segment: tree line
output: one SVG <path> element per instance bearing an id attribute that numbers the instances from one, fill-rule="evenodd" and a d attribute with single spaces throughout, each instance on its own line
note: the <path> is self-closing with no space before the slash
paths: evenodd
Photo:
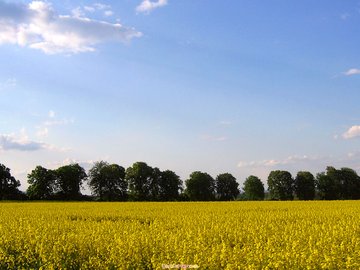
<path id="1" fill-rule="evenodd" d="M 185 184 L 176 173 L 170 170 L 161 171 L 158 167 L 153 168 L 144 162 L 136 162 L 126 169 L 118 164 L 113 164 L 103 161 L 94 163 L 87 173 L 78 163 L 62 166 L 53 170 L 38 166 L 27 175 L 28 188 L 25 193 L 19 190 L 20 182 L 11 175 L 10 169 L 0 163 L 0 200 L 87 200 L 110 201 L 212 201 L 217 200 L 221 201 L 240 200 L 312 200 L 316 199 L 327 200 L 355 200 L 360 199 L 360 178 L 354 170 L 349 168 L 336 169 L 330 166 L 323 172 L 319 173 L 315 176 L 307 171 L 299 171 L 294 178 L 288 171 L 278 170 L 271 171 L 267 179 L 268 190 L 265 190 L 263 182 L 256 176 L 251 175 L 246 179 L 241 190 L 236 178 L 231 173 L 223 173 L 214 178 L 206 172 L 196 171 L 191 173 Z M 80 190 L 86 183 L 91 191 L 91 196 L 83 195 Z"/>

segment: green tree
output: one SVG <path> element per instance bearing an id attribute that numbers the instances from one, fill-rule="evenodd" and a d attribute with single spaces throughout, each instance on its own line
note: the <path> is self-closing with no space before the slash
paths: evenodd
<path id="1" fill-rule="evenodd" d="M 5 166 L 6 165 L 0 164 L 0 200 L 11 199 L 17 199 L 21 194 L 21 193 L 18 189 L 19 185 L 20 187 L 20 182 L 13 177 L 10 172 L 10 169 Z"/>
<path id="2" fill-rule="evenodd" d="M 186 189 L 185 191 L 190 200 L 195 201 L 207 201 L 214 200 L 215 198 L 215 181 L 209 174 L 202 172 L 198 171 L 194 171 L 196 172 L 191 173 L 190 177 L 186 180 L 185 185 L 186 183 Z"/>
<path id="3" fill-rule="evenodd" d="M 245 180 L 243 189 L 244 191 L 244 198 L 247 200 L 264 200 L 265 194 L 264 184 L 263 183 L 258 177 L 251 175 Z"/>
<path id="4" fill-rule="evenodd" d="M 295 192 L 299 200 L 313 200 L 315 196 L 315 180 L 314 175 L 307 171 L 300 171 L 295 178 L 294 186 L 295 190 Z"/>
<path id="5" fill-rule="evenodd" d="M 154 192 L 154 186 L 153 188 L 154 182 L 153 180 L 154 176 L 154 169 L 146 164 L 145 162 L 136 162 L 130 167 L 126 169 L 126 174 L 125 178 L 128 184 L 129 194 L 131 200 L 140 201 L 151 200 Z"/>
<path id="6" fill-rule="evenodd" d="M 277 170 L 275 171 L 271 171 L 268 177 L 268 187 L 269 191 L 270 199 L 275 200 L 293 200 L 294 182 L 294 181 L 291 175 L 288 171 L 283 171 Z"/>
<path id="7" fill-rule="evenodd" d="M 341 199 L 348 199 L 353 200 L 360 199 L 360 178 L 356 172 L 352 169 L 348 168 L 340 168 L 342 169 L 338 170 L 338 175 L 341 188 Z"/>
<path id="8" fill-rule="evenodd" d="M 180 195 L 180 192 L 183 190 L 182 185 L 183 183 L 179 176 L 174 172 L 170 170 L 166 170 L 161 173 L 160 190 L 160 196 L 161 200 L 168 201 L 178 200 Z"/>
<path id="9" fill-rule="evenodd" d="M 55 184 L 56 176 L 54 171 L 50 170 L 47 169 L 41 166 L 37 166 L 34 170 L 33 169 L 29 175 L 28 173 L 28 180 L 29 186 L 26 193 L 30 199 L 34 199 L 38 200 L 49 199 L 54 195 L 55 188 Z"/>
<path id="10" fill-rule="evenodd" d="M 216 194 L 218 199 L 223 201 L 234 200 L 239 194 L 240 193 L 238 188 L 239 184 L 237 182 L 235 177 L 229 173 L 224 173 L 218 175 L 215 180 Z"/>
<path id="11" fill-rule="evenodd" d="M 75 163 L 75 164 L 66 165 L 59 168 L 55 171 L 56 176 L 56 180 L 57 194 L 59 198 L 66 199 L 77 199 L 81 196 L 80 189 L 84 181 L 87 177 L 85 171 L 79 164 Z"/>
<path id="12" fill-rule="evenodd" d="M 88 182 L 93 195 L 97 196 L 101 200 L 113 201 L 116 200 L 125 200 L 127 195 L 127 184 L 125 180 L 125 169 L 117 164 L 110 164 L 104 161 L 100 161 L 95 163 L 89 171 Z"/>
<path id="13" fill-rule="evenodd" d="M 316 178 L 316 187 L 320 198 L 326 200 L 349 199 L 360 199 L 360 179 L 356 172 L 349 168 L 342 168 L 338 170 L 330 166 L 326 168 L 326 172 L 319 173 Z"/>

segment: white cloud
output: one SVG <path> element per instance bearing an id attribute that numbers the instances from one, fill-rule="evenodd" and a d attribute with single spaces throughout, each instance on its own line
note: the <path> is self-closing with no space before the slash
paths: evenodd
<path id="1" fill-rule="evenodd" d="M 21 135 L 9 134 L 0 134 L 0 150 L 5 151 L 9 151 L 13 150 L 18 151 L 30 151 L 49 150 L 60 151 L 64 151 L 67 149 L 60 149 L 52 145 L 42 142 L 41 142 L 30 140 L 26 134 L 25 130 L 22 130 L 20 134 Z"/>
<path id="2" fill-rule="evenodd" d="M 351 127 L 342 135 L 344 139 L 353 139 L 351 138 L 359 137 L 360 135 L 360 126 L 357 126 L 355 125 Z"/>
<path id="3" fill-rule="evenodd" d="M 71 54 L 83 52 L 95 51 L 95 46 L 100 43 L 105 42 L 119 42 L 128 43 L 132 38 L 141 37 L 141 33 L 132 28 L 125 27 L 118 23 L 113 24 L 108 22 L 96 20 L 84 17 L 82 9 L 77 9 L 73 10 L 72 15 L 58 15 L 49 2 L 33 1 L 27 5 L 3 2 L 0 0 L 0 44 L 10 43 L 41 50 L 48 54 L 53 54 L 60 53 Z M 104 9 L 110 7 L 97 3 L 93 8 Z"/>
<path id="4" fill-rule="evenodd" d="M 86 15 L 86 13 L 90 13 L 101 12 L 102 15 L 106 17 L 110 17 L 110 16 L 114 15 L 114 13 L 110 5 L 106 5 L 101 3 L 96 3 L 90 6 L 78 7 L 72 10 L 72 12 L 73 16 L 78 17 L 85 17 Z"/>
<path id="5" fill-rule="evenodd" d="M 286 158 L 282 160 L 268 159 L 270 160 L 254 161 L 247 162 L 245 161 L 241 161 L 238 163 L 238 167 L 242 168 L 251 167 L 273 167 L 283 165 L 295 164 L 301 162 L 309 161 L 318 159 L 315 157 L 309 157 L 305 155 L 303 156 L 294 155 Z"/>
<path id="6" fill-rule="evenodd" d="M 143 0 L 136 8 L 136 12 L 139 13 L 149 13 L 153 10 L 160 7 L 167 5 L 167 0 L 159 0 L 155 1 L 147 0 Z"/>
<path id="7" fill-rule="evenodd" d="M 353 69 L 350 69 L 345 72 L 343 72 L 344 75 L 349 76 L 356 75 L 360 75 L 360 69 L 355 68 L 351 68 Z"/>
<path id="8" fill-rule="evenodd" d="M 113 15 L 114 14 L 113 11 L 109 10 L 105 10 L 107 11 L 104 11 L 104 16 L 109 17 Z"/>

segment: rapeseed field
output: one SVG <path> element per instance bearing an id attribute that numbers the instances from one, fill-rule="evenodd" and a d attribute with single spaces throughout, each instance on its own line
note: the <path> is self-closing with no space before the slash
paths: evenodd
<path id="1" fill-rule="evenodd" d="M 181 202 L 157 203 L 153 202 L 139 203 L 99 203 L 85 202 L 71 203 L 55 202 L 15 203 L 0 203 L 0 269 L 167 269 L 174 268 L 221 269 L 360 269 L 360 201 L 349 201 L 275 202 Z"/>

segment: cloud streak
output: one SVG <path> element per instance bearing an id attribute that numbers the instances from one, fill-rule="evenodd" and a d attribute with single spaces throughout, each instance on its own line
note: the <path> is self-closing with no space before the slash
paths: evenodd
<path id="1" fill-rule="evenodd" d="M 136 12 L 139 13 L 143 13 L 148 14 L 155 9 L 162 7 L 166 5 L 167 5 L 167 0 L 159 0 L 155 1 L 147 0 L 143 0 L 136 8 Z"/>
<path id="2" fill-rule="evenodd" d="M 244 161 L 240 161 L 237 166 L 241 168 L 256 167 L 272 167 L 284 165 L 295 164 L 300 162 L 304 162 L 313 160 L 317 160 L 316 159 L 315 157 L 309 157 L 305 155 L 303 156 L 293 155 L 295 156 L 290 156 L 282 160 L 271 159 L 259 161 L 252 161 L 248 162 Z"/>
<path id="3" fill-rule="evenodd" d="M 137 31 L 133 28 L 125 27 L 118 23 L 113 24 L 108 22 L 96 20 L 82 16 L 80 9 L 77 14 L 67 15 L 58 15 L 49 2 L 33 1 L 27 5 L 10 3 L 4 2 L 0 0 L 0 44 L 15 44 L 23 47 L 27 47 L 40 50 L 47 54 L 56 54 L 60 53 L 71 54 L 95 51 L 95 46 L 100 43 L 107 42 L 117 42 L 128 43 L 134 38 L 141 37 L 142 33 Z M 94 6 L 94 9 L 104 8 L 108 6 Z M 112 11 L 108 9 L 104 11 Z"/>
<path id="4" fill-rule="evenodd" d="M 360 69 L 355 68 L 351 68 L 353 69 L 350 69 L 345 72 L 342 73 L 346 76 L 360 75 Z"/>

